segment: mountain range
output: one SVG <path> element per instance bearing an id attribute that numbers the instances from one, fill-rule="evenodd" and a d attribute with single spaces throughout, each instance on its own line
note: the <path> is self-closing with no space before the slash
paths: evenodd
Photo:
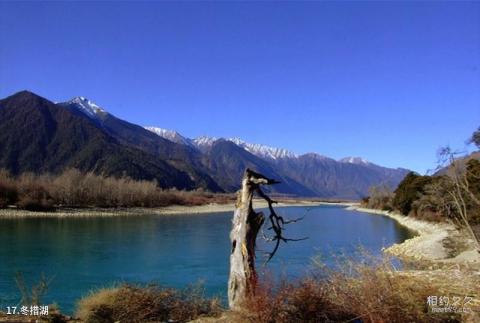
<path id="1" fill-rule="evenodd" d="M 214 192 L 233 192 L 237 190 L 244 170 L 248 167 L 282 182 L 270 188 L 273 193 L 306 197 L 357 199 L 367 195 L 370 186 L 384 184 L 394 188 L 409 171 L 401 168 L 393 169 L 380 166 L 358 157 L 349 157 L 337 160 L 315 153 L 299 155 L 284 149 L 249 143 L 237 138 L 222 138 L 210 137 L 188 138 L 175 131 L 150 126 L 145 127 L 117 118 L 98 105 L 84 97 L 77 97 L 63 103 L 56 103 L 28 91 L 21 91 L 0 101 L 0 167 L 8 170 L 15 175 L 26 172 L 45 173 L 57 173 L 67 168 L 76 168 L 84 172 L 91 171 L 109 176 L 129 176 L 136 179 L 156 180 L 162 188 L 203 189 Z"/>

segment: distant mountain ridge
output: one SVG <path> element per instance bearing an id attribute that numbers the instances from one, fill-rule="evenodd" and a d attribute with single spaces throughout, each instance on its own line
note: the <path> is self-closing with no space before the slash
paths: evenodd
<path id="1" fill-rule="evenodd" d="M 191 146 L 195 146 L 195 145 L 192 140 L 182 136 L 176 131 L 164 129 L 156 127 L 143 127 L 146 129 L 158 135 L 159 136 L 176 143 Z"/>
<path id="2" fill-rule="evenodd" d="M 272 147 L 264 145 L 248 143 L 238 138 L 221 138 L 206 136 L 202 136 L 194 139 L 188 138 L 173 130 L 150 126 L 145 126 L 144 128 L 168 140 L 178 143 L 191 146 L 203 150 L 213 145 L 216 141 L 221 139 L 230 141 L 243 148 L 253 154 L 263 158 L 275 159 L 280 158 L 294 158 L 298 156 L 285 149 Z"/>
<path id="3" fill-rule="evenodd" d="M 136 179 L 156 180 L 163 188 L 194 189 L 200 188 L 215 192 L 232 192 L 238 189 L 243 170 L 248 167 L 281 181 L 278 185 L 272 186 L 272 192 L 295 196 L 333 198 L 357 199 L 368 194 L 368 189 L 371 185 L 386 184 L 394 188 L 403 178 L 409 170 L 385 168 L 358 157 L 347 157 L 338 161 L 315 153 L 299 155 L 285 149 L 250 143 L 237 138 L 228 139 L 205 136 L 193 139 L 187 138 L 175 131 L 154 127 L 142 127 L 117 118 L 99 105 L 84 97 L 79 97 L 57 104 L 28 91 L 22 91 L 0 101 L 0 168 L 5 168 L 16 174 L 29 171 L 58 173 L 69 167 L 114 176 L 127 175 Z"/>
<path id="4" fill-rule="evenodd" d="M 224 138 L 205 136 L 198 137 L 193 139 L 185 137 L 175 130 L 171 130 L 158 127 L 148 126 L 143 127 L 152 132 L 165 139 L 175 142 L 196 147 L 200 149 L 204 149 L 207 147 L 211 147 L 217 140 L 226 140 L 232 142 L 238 146 L 243 148 L 247 151 L 259 157 L 267 159 L 274 159 L 274 160 L 286 158 L 297 158 L 300 156 L 286 149 L 273 147 L 261 144 L 249 143 L 237 137 L 233 138 Z M 344 163 L 368 165 L 376 165 L 365 159 L 360 157 L 345 157 L 336 161 Z M 321 159 L 329 159 L 334 160 L 334 159 L 315 153 L 308 153 L 304 155 L 312 154 Z"/>
<path id="5" fill-rule="evenodd" d="M 212 147 L 216 147 L 220 142 L 230 142 L 241 148 L 262 160 L 262 164 L 265 160 L 275 172 L 277 177 L 288 178 L 287 183 L 296 187 L 294 191 L 300 195 L 307 196 L 317 196 L 333 198 L 337 197 L 353 199 L 368 195 L 368 191 L 371 186 L 382 184 L 395 188 L 398 184 L 410 170 L 399 168 L 393 169 L 380 166 L 360 157 L 347 157 L 337 160 L 315 153 L 310 153 L 299 155 L 285 149 L 258 144 L 248 143 L 238 138 L 222 138 L 203 136 L 193 139 L 188 138 L 175 131 L 154 127 L 146 127 L 146 128 L 167 139 L 174 134 L 176 142 L 184 142 L 191 146 L 196 147 L 207 155 L 212 153 Z M 258 164 L 248 167 L 261 168 Z M 229 151 L 223 151 L 224 155 L 232 153 Z M 216 158 L 223 153 L 216 152 Z M 223 164 L 223 168 L 228 169 L 227 165 Z M 239 175 L 235 180 L 239 179 Z"/>
<path id="6" fill-rule="evenodd" d="M 366 165 L 371 164 L 369 161 L 363 158 L 359 157 L 346 157 L 339 160 L 339 162 L 341 162 L 355 164 L 362 164 Z"/>
<path id="7" fill-rule="evenodd" d="M 30 92 L 23 91 L 0 101 L 0 167 L 8 170 L 16 175 L 25 172 L 46 173 L 57 173 L 67 168 L 76 168 L 84 172 L 91 171 L 111 176 L 121 176 L 125 174 L 137 179 L 156 180 L 162 187 L 176 187 L 184 189 L 193 189 L 197 186 L 186 173 L 179 170 L 163 160 L 154 158 L 145 151 L 121 144 L 118 140 L 104 131 L 88 117 L 83 117 Z"/>

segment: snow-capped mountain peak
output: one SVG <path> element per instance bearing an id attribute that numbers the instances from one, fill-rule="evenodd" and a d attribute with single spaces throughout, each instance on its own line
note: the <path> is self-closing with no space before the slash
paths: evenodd
<path id="1" fill-rule="evenodd" d="M 185 137 L 176 131 L 157 127 L 149 126 L 144 126 L 145 129 L 150 131 L 163 138 L 173 142 L 186 145 L 200 149 L 211 147 L 213 143 L 220 138 L 206 136 L 202 136 L 192 139 Z"/>
<path id="2" fill-rule="evenodd" d="M 95 103 L 84 97 L 80 96 L 76 97 L 66 103 L 69 104 L 74 104 L 77 108 L 88 116 L 94 118 L 100 113 L 105 113 L 107 112 Z"/>
<path id="3" fill-rule="evenodd" d="M 340 159 L 339 162 L 355 164 L 362 164 L 364 165 L 371 164 L 369 161 L 363 158 L 359 157 L 347 157 Z"/>
<path id="4" fill-rule="evenodd" d="M 149 126 L 145 126 L 144 128 L 152 132 L 165 139 L 169 140 L 173 142 L 190 146 L 192 146 L 192 143 L 190 139 L 186 138 L 180 134 L 176 131 L 162 128 Z"/>
<path id="5" fill-rule="evenodd" d="M 247 143 L 238 137 L 226 139 L 208 136 L 201 136 L 194 139 L 187 138 L 183 136 L 176 131 L 160 128 L 159 127 L 145 126 L 144 128 L 152 132 L 165 139 L 178 143 L 195 147 L 201 150 L 211 147 L 215 142 L 221 139 L 229 141 L 244 149 L 252 154 L 262 158 L 270 159 L 297 158 L 298 156 L 294 153 L 285 149 L 272 147 L 260 144 Z"/>
<path id="6" fill-rule="evenodd" d="M 200 148 L 203 147 L 210 147 L 215 141 L 219 140 L 219 138 L 207 136 L 201 136 L 194 139 L 193 140 L 194 145 Z"/>
<path id="7" fill-rule="evenodd" d="M 296 158 L 297 155 L 285 149 L 272 147 L 260 144 L 256 144 L 248 143 L 238 138 L 230 138 L 228 140 L 243 148 L 249 152 L 257 156 L 264 158 L 274 159 L 285 158 Z"/>
<path id="8" fill-rule="evenodd" d="M 309 152 L 302 155 L 299 157 L 305 157 L 317 160 L 326 160 L 335 161 L 335 160 L 329 157 L 313 152 Z"/>

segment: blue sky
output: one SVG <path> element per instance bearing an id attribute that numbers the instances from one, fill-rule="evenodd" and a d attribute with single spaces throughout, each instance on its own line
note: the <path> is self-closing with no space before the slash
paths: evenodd
<path id="1" fill-rule="evenodd" d="M 480 2 L 255 2 L 241 3 L 109 2 L 37 3 L 0 1 L 0 98 L 26 88 L 54 101 L 63 101 L 75 96 L 86 96 L 119 117 L 135 123 L 174 129 L 189 137 L 204 135 L 231 137 L 238 136 L 248 141 L 287 148 L 297 153 L 316 152 L 335 158 L 361 156 L 379 164 L 394 167 L 400 166 L 423 172 L 435 166 L 437 148 L 447 144 L 463 150 L 467 138 L 480 124 Z"/>

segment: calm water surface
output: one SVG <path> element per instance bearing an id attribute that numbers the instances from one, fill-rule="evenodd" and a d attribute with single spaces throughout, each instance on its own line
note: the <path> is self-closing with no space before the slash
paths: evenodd
<path id="1" fill-rule="evenodd" d="M 184 287 L 189 284 L 202 281 L 208 294 L 224 296 L 226 292 L 230 249 L 229 234 L 232 212 L 199 215 L 145 216 L 78 218 L 42 218 L 0 219 L 0 305 L 4 307 L 18 304 L 19 293 L 14 280 L 15 272 L 22 272 L 28 282 L 38 282 L 41 273 L 54 278 L 43 303 L 57 302 L 65 313 L 71 313 L 78 299 L 93 289 L 112 285 L 117 282 L 155 282 L 174 287 Z M 303 221 L 289 225 L 285 235 L 296 239 L 307 236 L 308 240 L 283 244 L 267 268 L 278 268 L 291 277 L 299 277 L 307 272 L 312 256 L 322 253 L 327 263 L 332 259 L 330 254 L 339 253 L 353 254 L 359 244 L 374 254 L 380 254 L 382 247 L 403 241 L 411 236 L 410 232 L 389 218 L 352 211 L 336 206 L 319 206 L 315 207 L 286 207 L 278 209 L 278 213 L 293 218 L 307 214 Z M 261 242 L 259 248 L 266 251 L 273 247 Z"/>

